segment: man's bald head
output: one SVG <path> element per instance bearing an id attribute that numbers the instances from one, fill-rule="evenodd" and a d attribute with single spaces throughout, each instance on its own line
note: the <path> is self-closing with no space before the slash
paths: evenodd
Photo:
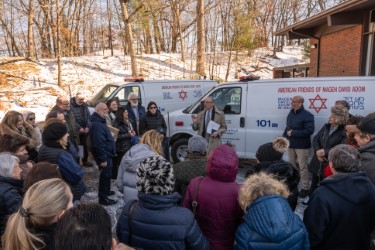
<path id="1" fill-rule="evenodd" d="M 101 102 L 99 102 L 95 107 L 95 112 L 101 116 L 102 117 L 104 117 L 107 113 L 108 115 L 108 108 L 106 104 Z"/>

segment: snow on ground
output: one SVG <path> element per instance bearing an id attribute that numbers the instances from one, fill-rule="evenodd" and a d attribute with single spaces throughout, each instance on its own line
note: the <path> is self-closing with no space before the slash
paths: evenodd
<path id="1" fill-rule="evenodd" d="M 110 51 L 105 51 L 96 54 L 79 57 L 62 58 L 62 79 L 63 85 L 60 89 L 57 85 L 57 63 L 55 59 L 44 59 L 34 62 L 26 61 L 21 58 L 0 58 L 0 97 L 5 95 L 10 100 L 21 104 L 26 108 L 21 108 L 14 104 L 9 105 L 8 109 L 27 109 L 36 112 L 38 121 L 42 121 L 49 109 L 53 107 L 58 96 L 73 96 L 78 92 L 82 92 L 88 99 L 104 85 L 111 82 L 122 82 L 124 78 L 131 76 L 130 63 L 130 57 L 122 55 L 120 51 L 114 51 L 114 55 L 110 56 Z M 235 81 L 235 75 L 239 76 L 252 73 L 259 76 L 263 79 L 272 79 L 272 68 L 277 67 L 305 63 L 302 57 L 301 47 L 288 46 L 281 52 L 277 52 L 275 57 L 272 57 L 272 51 L 265 48 L 258 49 L 250 55 L 246 53 L 239 54 L 235 61 L 233 52 L 228 81 Z M 187 54 L 185 63 L 181 61 L 181 54 L 155 54 L 151 55 L 138 55 L 139 73 L 146 79 L 193 79 L 197 78 L 194 71 L 196 59 Z M 229 52 L 206 53 L 206 72 L 213 72 L 215 79 L 225 79 L 229 56 Z M 16 61 L 12 64 L 8 63 L 11 59 Z M 2 117 L 4 112 L 0 112 L 0 120 Z"/>

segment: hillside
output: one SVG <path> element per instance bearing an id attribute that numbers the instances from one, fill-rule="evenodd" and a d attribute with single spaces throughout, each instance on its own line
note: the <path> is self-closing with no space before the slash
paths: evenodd
<path id="1" fill-rule="evenodd" d="M 89 56 L 62 58 L 62 74 L 63 84 L 62 88 L 57 86 L 57 60 L 46 59 L 35 61 L 31 61 L 24 58 L 0 58 L 0 107 L 0 117 L 8 109 L 21 109 L 33 110 L 38 113 L 37 120 L 43 120 L 45 115 L 54 104 L 58 95 L 69 96 L 81 91 L 89 99 L 94 93 L 107 83 L 122 81 L 126 77 L 131 76 L 130 65 L 130 57 L 121 55 L 121 51 L 115 51 L 114 56 L 110 56 L 110 50 L 103 53 Z M 239 54 L 237 60 L 232 61 L 230 68 L 229 81 L 234 81 L 236 73 L 238 76 L 251 73 L 259 76 L 263 79 L 272 79 L 272 68 L 306 62 L 302 58 L 301 47 L 286 47 L 283 52 L 277 52 L 276 56 L 272 58 L 272 51 L 265 49 L 259 49 L 250 56 L 246 54 Z M 197 77 L 194 73 L 195 65 L 195 59 L 188 58 L 184 64 L 181 60 L 179 54 L 156 54 L 138 56 L 139 71 L 145 79 L 193 79 Z M 213 72 L 215 80 L 225 80 L 229 52 L 215 53 L 215 55 L 206 53 L 206 72 Z"/>

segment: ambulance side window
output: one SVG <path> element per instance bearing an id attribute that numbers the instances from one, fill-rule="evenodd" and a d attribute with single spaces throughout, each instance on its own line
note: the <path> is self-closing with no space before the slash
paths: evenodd
<path id="1" fill-rule="evenodd" d="M 138 93 L 138 99 L 141 100 L 141 95 L 139 86 L 125 86 L 119 90 L 115 96 L 116 97 L 118 97 L 121 107 L 122 106 L 126 105 L 128 101 L 128 95 L 132 92 Z"/>
<path id="2" fill-rule="evenodd" d="M 226 114 L 241 114 L 241 100 L 242 94 L 241 96 L 242 91 L 241 87 L 227 87 L 225 88 L 221 88 L 212 93 L 210 96 L 215 102 L 215 106 Z"/>

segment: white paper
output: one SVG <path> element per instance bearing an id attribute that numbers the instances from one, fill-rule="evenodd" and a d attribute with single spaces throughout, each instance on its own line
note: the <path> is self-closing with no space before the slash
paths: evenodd
<path id="1" fill-rule="evenodd" d="M 215 130 L 213 131 L 218 131 L 220 127 L 221 126 L 217 123 L 211 120 L 208 124 L 207 127 L 206 133 L 211 134 L 212 131 Z"/>

